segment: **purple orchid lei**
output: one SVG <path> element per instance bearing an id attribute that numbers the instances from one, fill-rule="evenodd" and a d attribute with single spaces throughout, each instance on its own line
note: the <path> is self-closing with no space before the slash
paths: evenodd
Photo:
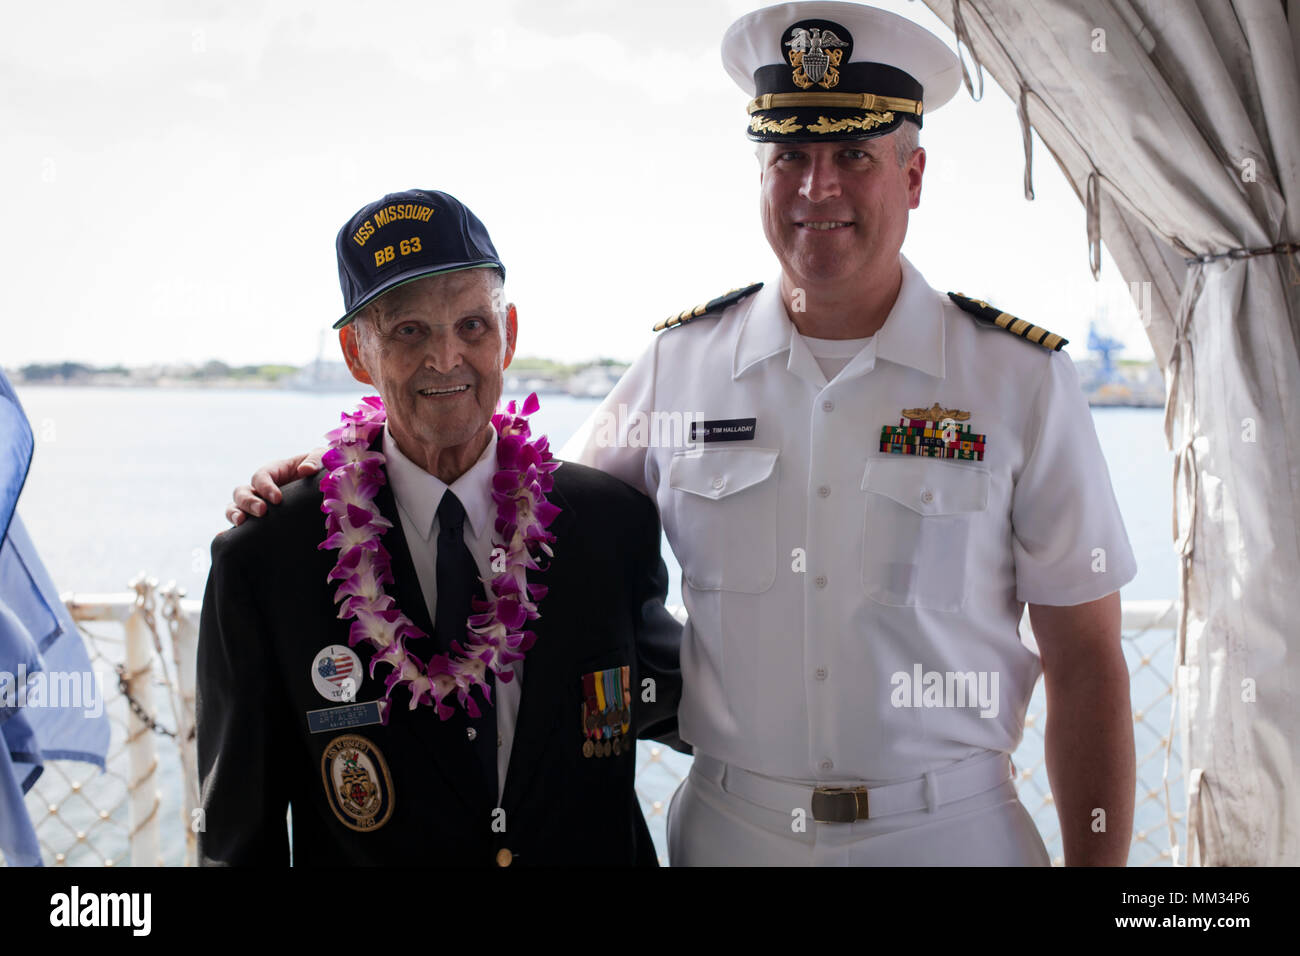
<path id="1" fill-rule="evenodd" d="M 373 501 L 386 480 L 384 455 L 368 448 L 383 428 L 387 414 L 380 396 L 365 397 L 355 411 L 342 413 L 342 425 L 327 434 L 329 448 L 322 461 L 328 472 L 321 480 L 327 537 L 317 549 L 339 551 L 338 561 L 326 580 L 342 582 L 334 595 L 342 619 L 352 618 L 348 645 L 368 643 L 376 650 L 369 665 L 372 679 L 380 662 L 391 665 L 380 709 L 383 723 L 387 725 L 393 689 L 404 684 L 410 688 L 410 709 L 430 704 L 444 721 L 455 713 L 449 700 L 453 695 L 472 717 L 481 713 L 470 692 L 476 685 L 490 702 L 490 687 L 485 680 L 487 667 L 504 683 L 513 679 L 512 663 L 522 659 L 537 637 L 526 624 L 539 618 L 537 605 L 548 589 L 527 581 L 528 570 L 545 570 L 538 562 L 540 555 L 552 556 L 553 535 L 546 530 L 561 510 L 544 497 L 553 489 L 553 473 L 562 463 L 552 458 L 546 435 L 530 440 L 528 417 L 540 407 L 536 394 L 529 395 L 518 415 L 514 400 L 490 419 L 498 435 L 496 472 L 492 479 L 492 497 L 497 507 L 492 567 L 503 570 L 484 583 L 487 602 L 474 598 L 462 641 L 451 641 L 452 654 L 436 654 L 426 663 L 405 649 L 406 640 L 425 636 L 383 588 L 393 582 L 390 555 L 379 540 L 392 523 L 382 516 Z"/>

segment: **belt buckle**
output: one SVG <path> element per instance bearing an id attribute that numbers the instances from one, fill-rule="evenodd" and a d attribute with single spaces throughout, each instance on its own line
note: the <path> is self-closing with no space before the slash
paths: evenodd
<path id="1" fill-rule="evenodd" d="M 849 823 L 868 818 L 868 791 L 866 787 L 818 787 L 813 790 L 811 810 L 814 820 L 819 823 Z"/>

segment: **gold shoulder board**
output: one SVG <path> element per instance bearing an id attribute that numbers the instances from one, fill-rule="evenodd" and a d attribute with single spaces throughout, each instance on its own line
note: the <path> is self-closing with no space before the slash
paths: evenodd
<path id="1" fill-rule="evenodd" d="M 724 294 L 698 306 L 672 315 L 655 325 L 652 330 L 656 332 L 686 324 L 691 321 L 702 316 L 719 312 L 761 289 L 764 283 L 760 282 L 743 287 L 731 290 Z"/>
<path id="2" fill-rule="evenodd" d="M 993 307 L 983 300 L 973 299 L 959 293 L 949 292 L 948 296 L 956 305 L 973 316 L 982 323 L 991 324 L 995 326 L 1050 350 L 1059 351 L 1068 343 L 1067 339 Z"/>

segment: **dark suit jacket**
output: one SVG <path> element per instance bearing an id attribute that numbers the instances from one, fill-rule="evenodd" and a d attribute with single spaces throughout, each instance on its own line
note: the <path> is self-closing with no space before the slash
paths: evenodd
<path id="1" fill-rule="evenodd" d="M 681 628 L 663 607 L 667 584 L 657 511 L 649 499 L 616 478 L 568 461 L 555 472 L 551 499 L 562 511 L 552 524 L 554 557 L 547 571 L 529 576 L 550 588 L 531 627 L 539 637 L 524 661 L 522 695 L 499 817 L 468 740 L 463 710 L 445 722 L 427 705 L 410 712 L 405 690 L 394 691 L 389 724 L 310 733 L 305 712 L 331 706 L 314 688 L 310 672 L 315 655 L 332 643 L 347 646 L 350 621 L 338 620 L 334 584 L 325 582 L 339 552 L 316 550 L 325 535 L 318 476 L 285 486 L 283 504 L 216 537 L 203 607 L 198 658 L 198 752 L 204 820 L 198 846 L 202 865 L 283 865 L 290 861 L 285 809 L 292 807 L 292 849 L 294 865 L 500 865 L 506 857 L 519 864 L 655 865 L 656 857 L 634 789 L 635 747 L 607 757 L 583 757 L 582 676 L 590 672 L 630 665 L 633 729 L 638 736 L 672 736 L 681 689 L 678 656 Z M 392 811 L 386 822 L 363 832 L 346 825 L 326 791 L 326 747 L 341 734 L 357 734 L 381 755 L 391 777 Z M 389 486 L 376 499 L 391 526 L 381 540 L 391 556 L 395 583 L 387 587 L 404 613 L 427 634 L 434 633 Z M 381 698 L 388 664 L 369 677 L 372 648 L 358 645 L 364 676 L 356 701 Z M 433 648 L 431 638 L 407 644 L 426 661 Z M 654 680 L 654 701 L 644 702 L 641 681 Z"/>

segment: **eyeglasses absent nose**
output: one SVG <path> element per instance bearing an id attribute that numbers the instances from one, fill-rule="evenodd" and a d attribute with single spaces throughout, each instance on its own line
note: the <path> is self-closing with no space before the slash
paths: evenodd
<path id="1" fill-rule="evenodd" d="M 838 196 L 841 192 L 839 179 L 840 171 L 836 163 L 835 154 L 818 150 L 810 153 L 805 161 L 805 165 L 799 191 L 800 196 L 814 203 Z"/>
<path id="2" fill-rule="evenodd" d="M 450 372 L 462 364 L 463 360 L 464 343 L 458 334 L 455 325 L 434 325 L 425 342 L 425 366 L 441 373 Z"/>

